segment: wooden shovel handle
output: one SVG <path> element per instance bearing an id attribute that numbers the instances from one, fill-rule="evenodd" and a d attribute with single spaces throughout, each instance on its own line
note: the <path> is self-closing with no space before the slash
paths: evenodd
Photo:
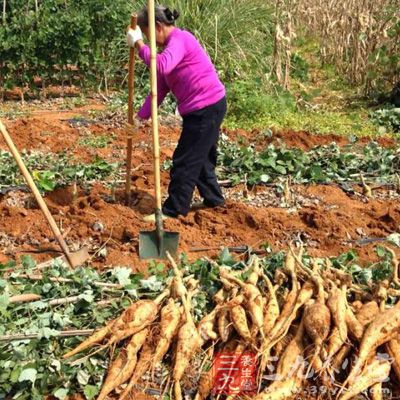
<path id="1" fill-rule="evenodd" d="M 134 122 L 133 118 L 134 112 L 134 106 L 133 102 L 134 98 L 134 81 L 135 59 L 135 48 L 131 46 L 129 55 L 128 78 L 128 124 L 133 126 Z M 133 142 L 131 137 L 128 137 L 127 142 L 127 149 L 126 172 L 125 195 L 126 204 L 129 205 L 131 198 L 131 182 L 132 160 L 132 148 Z M 137 23 L 137 15 L 131 15 L 131 22 L 130 26 L 132 29 L 136 29 Z"/>
<path id="2" fill-rule="evenodd" d="M 72 258 L 65 241 L 53 217 L 50 212 L 30 174 L 22 160 L 20 154 L 14 144 L 3 123 L 0 120 L 0 131 L 16 162 L 29 187 L 33 194 L 39 206 L 50 226 L 53 232 L 55 237 L 59 244 L 68 261 L 72 267 L 74 266 Z"/>
<path id="3" fill-rule="evenodd" d="M 159 138 L 158 115 L 158 106 L 157 99 L 158 95 L 157 88 L 157 69 L 156 58 L 157 54 L 156 41 L 155 14 L 155 5 L 154 0 L 148 0 L 148 20 L 150 44 L 151 55 L 150 62 L 151 86 L 151 109 L 152 125 L 153 141 L 154 163 L 155 194 L 156 202 L 156 209 L 161 210 L 161 193 L 160 170 L 160 161 Z"/>
<path id="4" fill-rule="evenodd" d="M 133 125 L 134 106 L 133 108 L 134 90 L 134 81 L 135 59 L 135 48 L 131 46 L 130 51 L 129 58 L 128 81 L 128 123 Z M 136 29 L 137 23 L 137 15 L 131 15 L 131 25 L 130 25 L 132 29 Z"/>

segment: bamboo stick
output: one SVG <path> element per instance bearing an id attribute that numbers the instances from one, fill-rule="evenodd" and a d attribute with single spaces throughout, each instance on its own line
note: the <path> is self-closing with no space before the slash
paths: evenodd
<path id="1" fill-rule="evenodd" d="M 48 300 L 42 300 L 42 297 L 40 295 L 32 294 L 21 294 L 10 297 L 9 302 L 12 303 L 32 303 L 41 300 L 49 306 L 55 306 L 76 303 L 81 300 L 80 295 Z M 96 306 L 105 306 L 111 304 L 115 301 L 119 300 L 119 298 L 113 298 L 106 300 L 102 300 L 95 303 Z"/>
<path id="2" fill-rule="evenodd" d="M 160 211 L 162 202 L 161 195 L 160 172 L 160 161 L 159 138 L 158 115 L 158 105 L 157 100 L 158 96 L 157 87 L 157 66 L 156 59 L 157 55 L 156 42 L 155 15 L 155 7 L 154 0 L 148 0 L 148 15 L 149 21 L 148 21 L 150 41 L 151 56 L 150 59 L 151 89 L 151 110 L 152 124 L 153 140 L 154 162 L 155 195 L 156 201 L 156 208 Z"/>
<path id="3" fill-rule="evenodd" d="M 55 299 L 50 300 L 48 303 L 49 306 L 55 306 L 69 304 L 77 303 L 80 299 L 81 300 L 79 296 L 70 296 L 70 297 Z M 103 306 L 111 304 L 114 301 L 119 299 L 110 299 L 108 300 L 103 300 L 95 303 L 96 306 Z"/>
<path id="4" fill-rule="evenodd" d="M 91 283 L 95 286 L 100 287 L 102 287 L 119 289 L 123 289 L 123 285 L 108 283 L 95 281 Z M 44 278 L 42 274 L 22 274 L 17 276 L 20 278 L 24 278 L 36 281 L 40 281 Z M 48 278 L 51 282 L 64 283 L 74 283 L 74 279 L 65 278 L 50 277 Z"/>
<path id="5" fill-rule="evenodd" d="M 65 256 L 61 256 L 54 259 L 51 259 L 37 265 L 31 270 L 38 271 L 43 270 L 52 267 L 54 262 L 62 262 L 68 265 L 68 261 Z M 19 264 L 12 268 L 4 270 L 5 273 L 9 273 L 16 272 L 20 269 L 23 269 L 23 265 Z"/>
<path id="6" fill-rule="evenodd" d="M 128 79 L 128 123 L 132 128 L 134 123 L 133 117 L 134 113 L 133 105 L 134 95 L 134 82 L 135 60 L 135 49 L 131 47 L 129 56 Z M 127 140 L 127 152 L 126 169 L 125 192 L 125 199 L 126 205 L 129 205 L 131 200 L 131 183 L 132 161 L 132 154 L 133 142 L 132 137 L 129 136 Z M 137 16 L 132 14 L 131 19 L 131 28 L 136 30 L 137 22 Z"/>
<path id="7" fill-rule="evenodd" d="M 36 294 L 19 294 L 21 295 L 16 295 L 9 298 L 9 302 L 12 303 L 27 303 L 36 301 L 41 300 L 41 296 Z"/>
<path id="8" fill-rule="evenodd" d="M 33 339 L 37 339 L 41 336 L 40 335 L 39 333 L 34 333 L 30 334 L 13 334 L 0 336 L 0 342 L 5 342 L 25 340 Z M 52 337 L 60 338 L 65 337 L 86 336 L 90 336 L 94 331 L 93 329 L 90 329 L 86 330 L 76 330 L 62 331 L 57 334 L 53 335 Z"/>

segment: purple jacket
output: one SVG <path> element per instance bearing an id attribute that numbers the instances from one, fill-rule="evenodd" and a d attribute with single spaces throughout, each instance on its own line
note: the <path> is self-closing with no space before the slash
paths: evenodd
<path id="1" fill-rule="evenodd" d="M 160 105 L 170 90 L 177 100 L 179 113 L 183 115 L 196 111 L 216 103 L 225 96 L 225 89 L 219 78 L 215 68 L 206 52 L 194 36 L 190 33 L 186 31 L 175 28 L 168 37 L 164 50 L 157 57 L 158 97 L 158 105 Z M 151 96 L 148 96 L 138 114 L 141 119 L 148 119 L 151 115 Z M 143 46 L 140 50 L 139 55 L 148 66 L 150 65 L 150 50 L 148 46 Z"/>

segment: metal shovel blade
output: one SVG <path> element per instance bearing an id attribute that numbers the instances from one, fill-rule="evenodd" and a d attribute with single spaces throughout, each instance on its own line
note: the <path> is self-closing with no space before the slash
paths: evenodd
<path id="1" fill-rule="evenodd" d="M 174 257 L 177 253 L 179 241 L 179 233 L 171 232 L 167 232 L 163 231 L 160 236 L 157 231 L 157 230 L 153 231 L 145 232 L 140 232 L 139 237 L 139 253 L 140 259 L 144 260 L 149 259 L 167 259 L 166 252 L 168 252 Z"/>

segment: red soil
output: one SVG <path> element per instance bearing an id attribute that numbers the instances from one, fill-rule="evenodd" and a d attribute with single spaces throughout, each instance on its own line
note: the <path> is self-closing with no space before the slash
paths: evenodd
<path id="1" fill-rule="evenodd" d="M 396 200 L 371 200 L 368 204 L 356 198 L 352 199 L 336 186 L 306 186 L 300 189 L 304 195 L 317 196 L 321 201 L 316 205 L 302 208 L 292 213 L 282 208 L 257 208 L 241 203 L 228 202 L 226 209 L 204 210 L 191 213 L 185 218 L 165 221 L 166 230 L 181 232 L 180 250 L 188 252 L 191 247 L 208 247 L 247 244 L 255 247 L 268 241 L 276 250 L 286 248 L 289 241 L 299 235 L 311 243 L 310 253 L 325 256 L 337 255 L 349 249 L 344 240 L 360 238 L 360 232 L 370 237 L 384 237 L 399 230 L 400 220 L 400 206 Z M 106 245 L 109 254 L 104 258 L 94 258 L 94 264 L 98 266 L 125 265 L 141 270 L 147 265 L 139 261 L 137 253 L 137 243 L 139 231 L 153 229 L 152 224 L 144 223 L 141 218 L 153 210 L 153 197 L 151 139 L 149 132 L 145 129 L 134 134 L 134 151 L 133 156 L 135 171 L 132 178 L 132 206 L 126 207 L 123 203 L 123 184 L 117 194 L 118 203 L 114 204 L 105 201 L 108 191 L 100 185 L 95 186 L 89 194 L 82 193 L 76 203 L 72 204 L 71 189 L 66 188 L 55 191 L 47 196 L 48 203 L 57 221 L 67 233 L 67 240 L 74 244 Z M 79 159 L 89 161 L 95 154 L 110 160 L 124 160 L 126 138 L 124 130 L 98 125 L 91 125 L 85 128 L 71 127 L 66 120 L 77 114 L 76 110 L 69 113 L 41 113 L 30 118 L 7 122 L 7 126 L 18 148 L 53 152 L 64 151 L 72 152 Z M 0 255 L 0 262 L 16 257 L 27 251 L 39 248 L 57 248 L 49 228 L 39 210 L 20 208 L 6 204 L 6 196 L 0 199 L 0 230 L 14 241 L 15 248 L 11 252 L 6 249 Z M 340 145 L 347 144 L 347 139 L 336 135 L 319 136 L 298 132 L 276 132 L 272 139 L 263 139 L 263 143 L 280 140 L 288 145 L 306 149 L 316 145 L 325 144 L 335 141 Z M 82 147 L 77 143 L 83 134 L 104 135 L 112 133 L 117 136 L 115 141 L 105 149 Z M 179 128 L 163 127 L 161 131 L 162 160 L 171 156 L 179 135 Z M 355 247 L 363 259 L 374 260 L 374 245 Z M 227 133 L 234 138 L 238 134 L 257 140 L 257 132 L 247 133 L 236 131 Z M 47 252 L 33 255 L 40 261 L 55 255 Z M 101 222 L 104 226 L 103 232 L 96 232 L 93 228 L 94 222 Z M 168 183 L 168 174 L 163 172 L 162 179 L 164 194 Z M 389 139 L 382 139 L 380 144 L 389 146 L 393 144 Z M 5 148 L 5 144 L 0 141 L 0 148 Z M 191 259 L 200 255 L 191 253 Z M 202 254 L 214 255 L 215 251 Z"/>

